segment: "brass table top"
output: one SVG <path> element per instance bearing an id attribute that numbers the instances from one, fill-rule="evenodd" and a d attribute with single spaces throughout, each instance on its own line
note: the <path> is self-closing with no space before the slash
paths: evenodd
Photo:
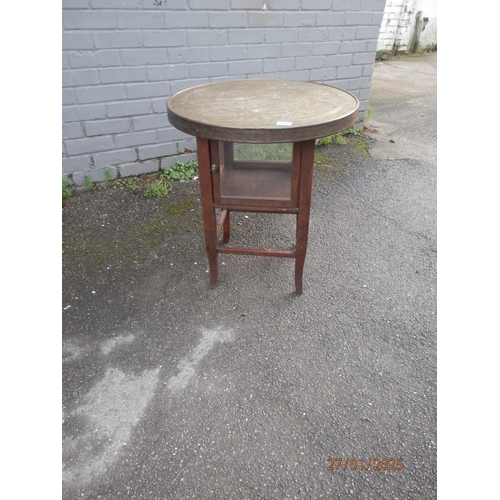
<path id="1" fill-rule="evenodd" d="M 167 109 L 170 123 L 179 130 L 191 135 L 207 139 L 237 142 L 262 143 L 296 142 L 319 138 L 334 134 L 352 126 L 356 120 L 359 103 L 358 99 L 348 92 L 331 86 L 310 82 L 290 80 L 262 80 L 239 80 L 216 82 L 193 87 L 176 93 L 168 100 Z"/>

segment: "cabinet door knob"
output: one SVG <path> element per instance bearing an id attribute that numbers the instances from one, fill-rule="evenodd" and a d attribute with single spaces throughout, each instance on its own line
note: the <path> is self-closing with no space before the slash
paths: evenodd
<path id="1" fill-rule="evenodd" d="M 218 170 L 218 166 L 216 164 L 212 164 L 211 166 L 211 170 L 212 172 L 216 172 Z"/>

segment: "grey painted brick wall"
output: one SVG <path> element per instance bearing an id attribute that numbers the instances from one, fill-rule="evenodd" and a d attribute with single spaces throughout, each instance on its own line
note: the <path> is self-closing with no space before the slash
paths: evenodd
<path id="1" fill-rule="evenodd" d="M 166 102 L 175 92 L 192 86 L 219 80 L 242 78 L 269 78 L 308 80 L 333 85 L 351 92 L 360 100 L 359 123 L 363 120 L 367 107 L 379 31 L 386 0 L 62 0 L 62 83 L 62 128 L 63 150 L 62 174 L 75 186 L 82 186 L 87 173 L 95 182 L 103 181 L 106 167 L 114 177 L 124 177 L 158 170 L 195 156 L 196 140 L 170 126 L 166 113 Z"/>

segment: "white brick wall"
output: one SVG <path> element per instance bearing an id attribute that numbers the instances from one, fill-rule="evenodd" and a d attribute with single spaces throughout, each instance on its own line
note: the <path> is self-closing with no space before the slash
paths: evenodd
<path id="1" fill-rule="evenodd" d="M 76 185 L 82 185 L 86 173 L 95 181 L 103 180 L 106 166 L 117 177 L 158 170 L 179 160 L 191 158 L 193 154 L 185 154 L 185 148 L 195 150 L 195 140 L 170 126 L 166 113 L 166 101 L 178 90 L 216 80 L 259 77 L 318 81 L 351 91 L 360 101 L 360 122 L 366 112 L 379 31 L 385 0 L 63 0 L 63 175 Z"/>
<path id="2" fill-rule="evenodd" d="M 411 41 L 416 29 L 421 29 L 422 21 L 417 27 L 417 19 L 427 18 L 428 22 L 419 34 L 420 44 L 425 47 L 437 43 L 437 0 L 387 0 L 381 26 L 377 49 L 379 51 L 395 52 L 408 50 Z"/>

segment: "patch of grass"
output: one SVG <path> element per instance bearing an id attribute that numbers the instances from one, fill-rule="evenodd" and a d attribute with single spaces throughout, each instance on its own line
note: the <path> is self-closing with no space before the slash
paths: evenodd
<path id="1" fill-rule="evenodd" d="M 162 172 L 160 174 L 159 179 L 152 181 L 146 188 L 144 192 L 144 196 L 149 197 L 167 197 L 172 188 L 171 180 L 185 182 L 195 178 L 199 175 L 198 162 L 196 158 L 187 162 L 183 162 L 177 161 L 174 166 L 168 167 Z"/>
<path id="2" fill-rule="evenodd" d="M 100 238 L 90 242 L 75 243 L 72 237 L 67 236 L 63 244 L 63 251 L 65 258 L 74 259 L 83 259 L 88 258 L 96 265 L 101 266 L 107 263 L 112 263 L 117 266 L 128 267 L 134 263 L 140 263 L 145 261 L 145 255 L 148 249 L 145 238 L 146 236 L 142 228 L 139 227 L 133 232 L 123 234 L 120 239 L 112 238 L 104 240 Z M 147 242 L 152 247 L 151 242 L 148 238 Z"/>
<path id="3" fill-rule="evenodd" d="M 149 243 L 153 246 L 157 246 L 164 242 L 167 235 L 181 231 L 188 227 L 192 224 L 192 218 L 189 214 L 198 204 L 197 199 L 192 196 L 188 196 L 175 203 L 166 203 L 163 207 L 163 214 L 146 223 L 141 226 Z"/>
<path id="4" fill-rule="evenodd" d="M 171 206 L 165 206 L 165 214 L 170 217 L 180 215 L 189 211 L 196 207 L 198 203 L 196 198 L 192 196 L 187 196 L 179 202 Z"/>
<path id="5" fill-rule="evenodd" d="M 322 147 L 331 143 L 334 142 L 339 145 L 345 145 L 348 143 L 344 136 L 350 135 L 354 135 L 356 136 L 361 135 L 363 129 L 364 123 L 370 119 L 372 113 L 372 109 L 371 107 L 367 109 L 366 116 L 363 122 L 363 126 L 359 128 L 353 126 L 343 131 L 336 134 L 330 136 L 324 137 L 316 141 L 316 146 Z"/>
<path id="6" fill-rule="evenodd" d="M 147 239 L 149 244 L 153 246 L 158 246 L 165 240 L 166 230 L 166 224 L 163 219 L 158 217 L 142 225 L 142 229 Z"/>
<path id="7" fill-rule="evenodd" d="M 148 185 L 144 192 L 144 197 L 157 197 L 155 198 L 167 197 L 171 190 L 172 186 L 168 180 L 164 177 L 160 177 L 160 179 L 155 180 Z"/>
<path id="8" fill-rule="evenodd" d="M 347 141 L 342 133 L 337 133 L 339 134 L 335 134 L 334 139 L 335 139 L 335 143 L 339 145 L 346 145 L 347 143 Z"/>
<path id="9" fill-rule="evenodd" d="M 353 126 L 348 129 L 340 133 L 343 135 L 353 135 L 358 136 L 356 135 L 361 135 L 363 128 L 364 127 L 357 128 L 354 126 Z"/>
<path id="10" fill-rule="evenodd" d="M 96 264 L 101 265 L 106 261 L 107 257 L 107 253 L 106 248 L 99 244 L 94 243 L 96 244 L 92 244 L 85 248 L 85 251 L 88 256 L 92 258 L 92 259 Z"/>
<path id="11" fill-rule="evenodd" d="M 135 192 L 139 189 L 141 184 L 140 180 L 136 177 L 132 178 L 128 178 L 116 180 L 112 183 L 112 188 L 115 189 L 119 189 L 121 190 L 128 189 Z"/>
<path id="12" fill-rule="evenodd" d="M 132 191 L 137 191 L 139 188 L 139 182 L 137 178 L 128 178 L 122 180 L 118 183 L 121 189 L 122 189 L 126 188 L 131 190 Z"/>
<path id="13" fill-rule="evenodd" d="M 84 175 L 84 186 L 88 189 L 98 189 L 100 190 L 109 188 L 122 190 L 127 189 L 135 192 L 144 187 L 144 197 L 155 197 L 159 198 L 168 196 L 172 188 L 170 180 L 187 181 L 196 178 L 199 174 L 197 158 L 186 162 L 178 162 L 172 167 L 166 169 L 159 174 L 154 174 L 151 182 L 151 176 L 140 178 L 139 177 L 120 179 L 114 179 L 111 169 L 107 167 L 104 170 L 105 181 L 97 186 L 92 180 L 89 173 Z M 67 187 L 67 180 L 63 180 L 63 198 L 69 196 L 71 192 Z"/>
<path id="14" fill-rule="evenodd" d="M 97 233 L 88 240 L 77 242 L 77 236 L 69 234 L 63 235 L 63 254 L 66 259 L 88 259 L 96 265 L 101 266 L 112 262 L 114 266 L 127 268 L 135 264 L 141 264 L 150 259 L 153 251 L 165 243 L 168 237 L 179 233 L 184 234 L 187 229 L 199 223 L 193 209 L 199 204 L 195 196 L 188 196 L 175 203 L 167 201 L 161 202 L 163 210 L 161 214 L 136 226 L 125 228 L 117 235 L 107 236 Z"/>
<path id="15" fill-rule="evenodd" d="M 325 146 L 333 142 L 334 142 L 339 145 L 344 145 L 348 143 L 344 137 L 344 135 L 351 132 L 346 131 L 345 132 L 341 132 L 336 134 L 321 138 L 316 142 L 316 146 L 320 147 Z"/>
<path id="16" fill-rule="evenodd" d="M 183 182 L 191 180 L 200 175 L 199 174 L 198 163 L 197 158 L 186 162 L 182 162 L 178 161 L 171 167 L 165 168 L 161 175 L 163 178 L 171 180 L 177 180 Z"/>
<path id="17" fill-rule="evenodd" d="M 319 170 L 323 170 L 331 164 L 330 160 L 328 159 L 324 153 L 317 151 L 314 154 L 314 165 L 315 167 L 321 169 Z"/>
<path id="18" fill-rule="evenodd" d="M 316 146 L 320 146 L 318 147 L 324 146 L 329 144 L 333 141 L 334 137 L 335 136 L 331 135 L 318 139 L 316 142 Z"/>
<path id="19" fill-rule="evenodd" d="M 358 150 L 365 156 L 369 155 L 368 154 L 368 147 L 366 143 L 362 140 L 361 139 L 357 139 L 352 142 L 353 147 L 354 147 Z"/>
<path id="20" fill-rule="evenodd" d="M 67 178 L 63 178 L 62 181 L 62 198 L 64 199 L 69 197 L 72 196 L 72 191 L 68 186 L 68 180 Z"/>
<path id="21" fill-rule="evenodd" d="M 316 151 L 314 157 L 314 168 L 322 172 L 330 172 L 341 173 L 347 170 L 346 166 L 339 163 L 338 160 L 332 160 L 327 157 L 323 152 Z"/>

